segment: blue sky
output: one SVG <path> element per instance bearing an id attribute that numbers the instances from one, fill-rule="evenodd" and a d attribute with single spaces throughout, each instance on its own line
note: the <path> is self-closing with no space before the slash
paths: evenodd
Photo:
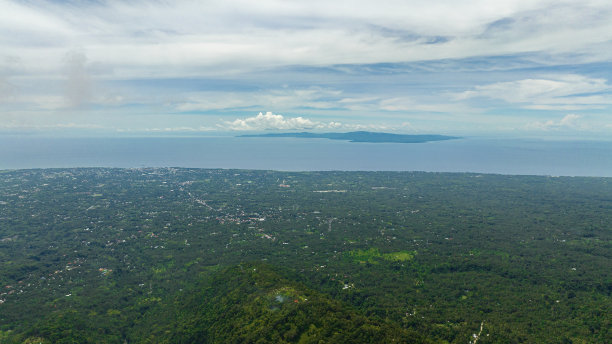
<path id="1" fill-rule="evenodd" d="M 269 1 L 0 1 L 0 133 L 36 135 L 215 135 L 238 131 L 304 130 L 321 131 L 369 130 L 408 133 L 435 133 L 469 135 L 558 136 L 577 138 L 612 137 L 612 2 L 607 1 L 405 1 Z"/>

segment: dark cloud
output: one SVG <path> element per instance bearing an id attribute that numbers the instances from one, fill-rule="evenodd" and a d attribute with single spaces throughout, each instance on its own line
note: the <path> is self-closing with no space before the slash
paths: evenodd
<path id="1" fill-rule="evenodd" d="M 81 52 L 70 52 L 65 57 L 64 63 L 65 81 L 65 97 L 66 105 L 71 108 L 81 108 L 89 104 L 92 98 L 92 79 L 88 67 L 87 58 L 85 54 Z"/>
<path id="2" fill-rule="evenodd" d="M 9 81 L 9 77 L 15 74 L 17 68 L 20 62 L 19 58 L 12 56 L 6 56 L 0 60 L 0 103 L 8 101 L 14 99 L 16 87 Z"/>
<path id="3" fill-rule="evenodd" d="M 0 75 L 0 103 L 5 102 L 13 98 L 14 96 L 14 85 L 13 85 L 7 81 L 4 77 Z"/>

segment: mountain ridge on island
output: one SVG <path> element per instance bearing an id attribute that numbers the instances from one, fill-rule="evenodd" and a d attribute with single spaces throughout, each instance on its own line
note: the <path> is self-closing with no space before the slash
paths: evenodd
<path id="1" fill-rule="evenodd" d="M 322 138 L 336 140 L 343 140 L 351 142 L 370 143 L 423 143 L 433 141 L 441 141 L 446 140 L 459 139 L 460 137 L 442 135 L 430 134 L 412 135 L 387 133 L 381 132 L 355 131 L 354 132 L 338 133 L 316 133 L 306 132 L 284 133 L 250 134 L 240 135 L 237 137 L 267 137 L 280 138 L 284 137 L 301 138 Z"/>

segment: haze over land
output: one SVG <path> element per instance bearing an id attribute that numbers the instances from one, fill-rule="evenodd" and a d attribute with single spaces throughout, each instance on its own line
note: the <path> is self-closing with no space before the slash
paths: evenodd
<path id="1" fill-rule="evenodd" d="M 114 2 L 22 2 L 1 0 L 0 5 L 0 133 L 55 136 L 176 135 L 215 135 L 236 131 L 284 130 L 338 132 L 359 130 L 450 135 L 485 134 L 516 136 L 557 136 L 577 138 L 609 137 L 612 132 L 610 79 L 612 75 L 612 4 L 604 1 L 438 1 L 425 3 L 414 1 L 354 1 L 349 3 L 318 1 L 180 1 L 168 3 L 154 1 Z"/>

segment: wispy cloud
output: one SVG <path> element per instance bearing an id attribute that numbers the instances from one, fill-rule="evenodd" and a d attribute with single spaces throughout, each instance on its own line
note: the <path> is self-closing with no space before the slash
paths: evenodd
<path id="1" fill-rule="evenodd" d="M 208 132 L 217 130 L 219 128 L 215 128 L 203 126 L 196 127 L 184 126 L 180 126 L 176 127 L 154 127 L 150 128 L 146 127 L 134 128 L 117 128 L 116 131 L 120 133 L 189 133 Z"/>
<path id="2" fill-rule="evenodd" d="M 204 111 L 235 108 L 250 109 L 265 107 L 273 107 L 279 109 L 291 109 L 299 107 L 321 108 L 321 109 L 339 106 L 335 102 L 342 92 L 334 89 L 317 87 L 299 88 L 280 88 L 259 90 L 252 92 L 220 92 L 216 91 L 192 93 L 187 95 L 187 99 L 176 103 L 176 109 L 179 111 Z"/>
<path id="3" fill-rule="evenodd" d="M 460 100 L 471 98 L 484 97 L 503 100 L 509 103 L 518 104 L 523 108 L 534 109 L 557 110 L 599 108 L 612 105 L 612 93 L 606 79 L 596 78 L 591 78 L 580 75 L 569 74 L 535 79 L 528 79 L 477 86 L 470 90 L 455 95 L 455 99 Z"/>
<path id="4" fill-rule="evenodd" d="M 533 130 L 541 130 L 546 131 L 555 130 L 574 129 L 581 130 L 587 129 L 586 125 L 580 122 L 582 116 L 575 114 L 568 114 L 558 121 L 553 120 L 541 121 L 537 121 L 531 122 L 526 125 L 526 129 Z"/>
<path id="5" fill-rule="evenodd" d="M 29 124 L 19 123 L 15 121 L 11 121 L 0 123 L 0 129 L 8 129 L 31 130 L 47 130 L 70 129 L 108 129 L 105 127 L 100 125 L 69 122 L 67 123 L 41 124 Z"/>
<path id="6" fill-rule="evenodd" d="M 498 1 L 474 0 L 457 2 L 371 1 L 355 1 L 351 2 L 262 0 L 257 2 L 239 1 L 178 1 L 170 3 L 153 1 L 64 3 L 60 2 L 16 2 L 4 1 L 0 3 L 0 30 L 15 34 L 3 36 L 1 42 L 5 51 L 19 53 L 28 64 L 39 62 L 37 68 L 52 68 L 52 62 L 60 60 L 66 49 L 83 46 L 92 60 L 116 66 L 125 75 L 188 75 L 198 70 L 202 73 L 226 72 L 277 65 L 317 65 L 417 61 L 529 52 L 570 53 L 580 51 L 584 59 L 606 59 L 611 54 L 593 47 L 609 41 L 612 28 L 612 5 L 599 1 L 581 1 L 579 5 L 572 1 Z"/>

